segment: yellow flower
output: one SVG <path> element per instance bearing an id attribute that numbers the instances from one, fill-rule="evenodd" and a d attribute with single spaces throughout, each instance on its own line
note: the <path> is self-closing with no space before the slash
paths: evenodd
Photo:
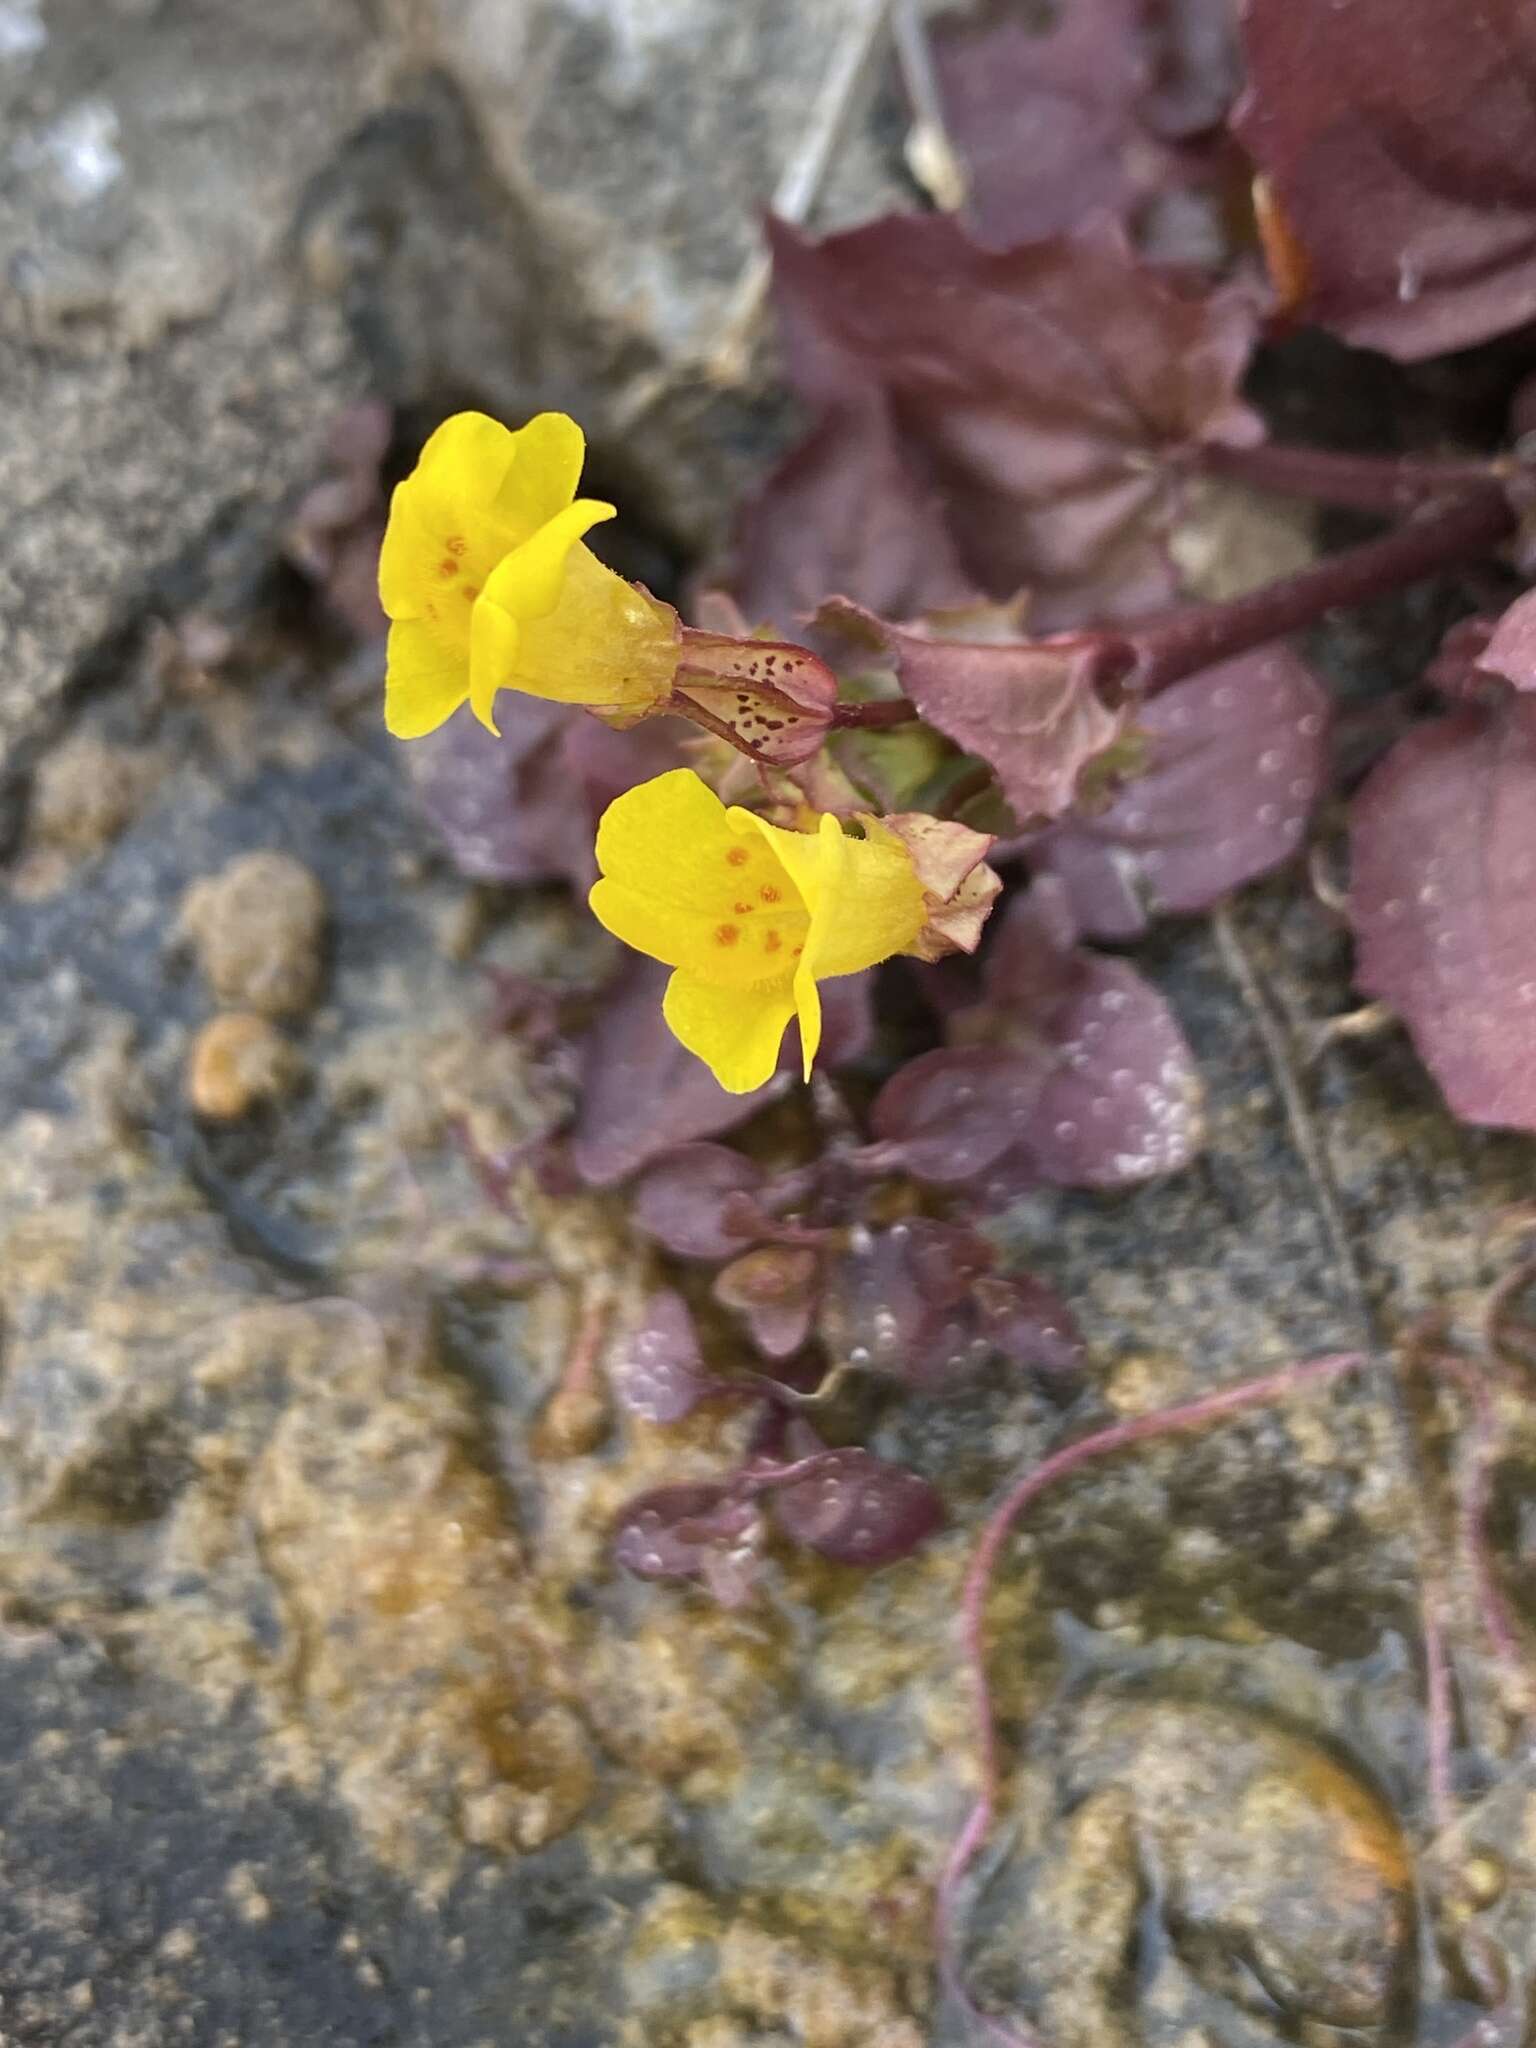
<path id="1" fill-rule="evenodd" d="M 574 496 L 584 457 L 584 436 L 575 422 L 561 413 L 541 413 L 515 434 L 483 414 L 468 412 L 449 418 L 428 440 L 415 470 L 394 491 L 378 569 L 381 602 L 390 619 L 385 717 L 392 734 L 411 739 L 438 728 L 466 699 L 492 733 L 494 696 L 502 687 L 591 707 L 629 720 L 643 716 L 668 696 L 677 659 L 675 615 L 599 563 L 582 542 L 590 527 L 615 515 L 612 505 Z"/>
<path id="2" fill-rule="evenodd" d="M 693 771 L 679 768 L 638 786 L 612 802 L 600 823 L 595 852 L 602 875 L 589 897 L 594 914 L 616 937 L 675 968 L 663 1002 L 666 1021 L 680 1042 L 708 1064 L 723 1088 L 739 1094 L 760 1086 L 773 1073 L 786 1024 L 798 1014 L 806 1078 L 822 1037 L 818 980 L 858 972 L 912 945 L 925 923 L 924 891 L 904 846 L 847 836 L 835 816 L 822 814 L 817 832 L 786 831 L 739 807 L 727 808 Z"/>

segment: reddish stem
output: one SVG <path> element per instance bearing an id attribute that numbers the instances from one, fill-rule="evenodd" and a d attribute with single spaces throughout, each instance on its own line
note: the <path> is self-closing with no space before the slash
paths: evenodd
<path id="1" fill-rule="evenodd" d="M 1113 638 L 1136 657 L 1128 678 L 1130 686 L 1149 697 L 1198 672 L 1315 623 L 1330 612 L 1386 595 L 1425 577 L 1485 555 L 1516 526 L 1516 513 L 1503 491 L 1489 487 L 1424 506 L 1385 536 L 1338 552 L 1294 574 L 1228 601 L 1184 607 L 1122 631 Z M 834 707 L 833 727 L 885 728 L 918 718 L 917 707 L 903 697 Z"/>
<path id="2" fill-rule="evenodd" d="M 1229 601 L 1185 608 L 1135 627 L 1126 634 L 1142 656 L 1137 681 L 1149 697 L 1192 674 L 1314 623 L 1331 610 L 1365 602 L 1439 571 L 1486 554 L 1515 525 L 1515 513 L 1503 493 L 1491 490 L 1466 495 L 1427 509 L 1379 539 L 1340 551 L 1305 569 Z"/>
<path id="3" fill-rule="evenodd" d="M 1403 515 L 1430 501 L 1488 486 L 1499 486 L 1512 468 L 1509 457 L 1449 458 L 1356 454 L 1324 449 L 1261 443 L 1248 448 L 1209 444 L 1196 451 L 1195 465 L 1201 474 L 1234 480 L 1280 494 L 1300 496 L 1324 504 L 1387 515 Z"/>
<path id="4" fill-rule="evenodd" d="M 1058 1450 L 1013 1485 L 988 1519 L 968 1566 L 962 1594 L 961 1623 L 963 1658 L 972 1683 L 981 1784 L 979 1795 L 950 1852 L 939 1883 L 936 1902 L 937 1944 L 943 1980 L 966 2013 L 1008 2048 L 1042 2048 L 1038 2037 L 981 2012 L 965 1989 L 954 1950 L 954 1904 L 958 1887 L 991 1825 L 995 1813 L 1000 1775 L 997 1739 L 987 1667 L 984 1623 L 986 1595 L 1000 1554 L 1018 1518 L 1033 1501 L 1059 1479 L 1091 1460 L 1149 1439 L 1191 1429 L 1281 1397 L 1303 1386 L 1334 1379 L 1367 1363 L 1362 1353 L 1334 1355 L 1292 1366 L 1180 1405 L 1118 1423 Z"/>
<path id="5" fill-rule="evenodd" d="M 919 716 L 917 708 L 908 698 L 896 697 L 836 705 L 831 713 L 831 723 L 834 728 L 882 729 L 913 721 Z"/>

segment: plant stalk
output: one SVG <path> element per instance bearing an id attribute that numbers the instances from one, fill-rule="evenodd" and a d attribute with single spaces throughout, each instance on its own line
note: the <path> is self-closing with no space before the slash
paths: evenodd
<path id="1" fill-rule="evenodd" d="M 1487 488 L 1428 507 L 1382 538 L 1342 550 L 1296 573 L 1229 601 L 1184 608 L 1124 630 L 1141 657 L 1136 682 L 1149 697 L 1190 675 L 1314 623 L 1333 610 L 1366 602 L 1457 564 L 1483 556 L 1513 529 L 1516 515 L 1503 492 Z"/>
<path id="2" fill-rule="evenodd" d="M 1475 458 L 1370 455 L 1264 442 L 1247 448 L 1212 443 L 1197 450 L 1193 465 L 1200 474 L 1230 480 L 1280 494 L 1299 496 L 1332 506 L 1391 515 L 1405 515 L 1429 501 L 1483 487 L 1500 487 L 1514 469 L 1510 456 Z"/>

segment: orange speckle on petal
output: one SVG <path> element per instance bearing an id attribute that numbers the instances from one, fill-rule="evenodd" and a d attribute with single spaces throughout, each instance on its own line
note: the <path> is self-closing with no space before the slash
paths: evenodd
<path id="1" fill-rule="evenodd" d="M 451 579 L 459 573 L 459 562 L 451 556 L 445 556 L 438 565 L 438 575 L 444 579 Z"/>
<path id="2" fill-rule="evenodd" d="M 755 906 L 746 902 L 737 902 L 733 904 L 733 912 L 738 915 L 748 915 L 753 913 Z"/>
<path id="3" fill-rule="evenodd" d="M 728 851 L 725 857 L 728 864 L 734 867 L 739 867 L 745 865 L 749 858 L 748 850 L 740 846 L 733 846 Z"/>
<path id="4" fill-rule="evenodd" d="M 723 947 L 728 947 L 736 944 L 740 936 L 739 928 L 733 924 L 725 923 L 717 927 L 714 934 L 716 944 Z"/>
<path id="5" fill-rule="evenodd" d="M 781 900 L 781 892 L 777 886 L 770 884 L 765 884 L 760 890 L 760 896 L 762 901 L 767 904 L 775 904 Z"/>
<path id="6" fill-rule="evenodd" d="M 471 584 L 461 585 L 461 594 L 465 601 L 472 604 L 480 593 L 479 586 Z"/>
<path id="7" fill-rule="evenodd" d="M 463 536 L 454 535 L 447 538 L 444 544 L 447 554 L 454 557 L 462 556 L 467 550 L 467 542 Z"/>
<path id="8" fill-rule="evenodd" d="M 781 934 L 776 930 L 770 929 L 765 933 L 764 944 L 764 950 L 768 953 L 774 953 L 781 949 L 782 943 Z"/>

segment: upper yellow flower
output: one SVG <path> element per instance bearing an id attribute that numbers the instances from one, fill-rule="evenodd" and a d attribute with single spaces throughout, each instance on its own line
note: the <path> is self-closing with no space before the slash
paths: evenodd
<path id="1" fill-rule="evenodd" d="M 615 515 L 611 504 L 574 497 L 584 457 L 584 434 L 562 413 L 541 413 L 515 434 L 483 414 L 468 412 L 447 419 L 428 440 L 415 470 L 394 491 L 378 569 L 381 603 L 390 620 L 385 716 L 391 733 L 409 739 L 436 729 L 466 700 L 491 732 L 496 691 L 511 688 L 633 718 L 652 710 L 669 694 L 677 659 L 675 614 L 601 565 L 582 542 L 590 527 Z"/>
<path id="2" fill-rule="evenodd" d="M 595 849 L 602 876 L 589 897 L 594 914 L 616 937 L 675 968 L 664 999 L 664 1018 L 679 1041 L 707 1063 L 724 1089 L 742 1094 L 761 1085 L 774 1071 L 785 1026 L 798 1013 L 806 1078 L 822 1037 L 818 980 L 861 971 L 911 946 L 925 925 L 926 899 L 910 855 L 900 843 L 848 837 L 835 817 L 824 813 L 815 833 L 782 829 L 739 807 L 727 808 L 693 771 L 679 768 L 616 798 L 601 820 Z"/>

